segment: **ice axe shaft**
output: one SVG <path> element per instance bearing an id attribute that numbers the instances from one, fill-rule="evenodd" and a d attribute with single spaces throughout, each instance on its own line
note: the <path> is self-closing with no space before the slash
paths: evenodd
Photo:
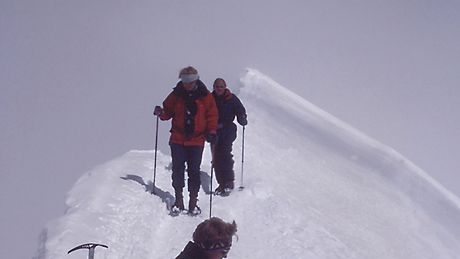
<path id="1" fill-rule="evenodd" d="M 86 243 L 88 244 L 83 244 L 73 248 L 72 249 L 68 251 L 68 255 L 69 254 L 74 251 L 82 249 L 89 249 L 88 258 L 89 259 L 94 259 L 95 249 L 98 246 L 105 247 L 103 248 L 108 248 L 108 246 L 102 244 L 90 243 Z"/>

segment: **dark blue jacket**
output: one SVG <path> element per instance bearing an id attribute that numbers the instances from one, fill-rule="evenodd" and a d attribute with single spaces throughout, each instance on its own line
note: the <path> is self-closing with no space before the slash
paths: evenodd
<path id="1" fill-rule="evenodd" d="M 219 115 L 218 122 L 218 126 L 217 133 L 219 138 L 218 142 L 231 143 L 236 139 L 236 126 L 233 122 L 236 116 L 239 125 L 247 125 L 247 116 L 245 108 L 237 96 L 232 93 L 229 89 L 225 89 L 224 95 L 218 96 L 213 90 L 213 95 L 217 106 Z"/>

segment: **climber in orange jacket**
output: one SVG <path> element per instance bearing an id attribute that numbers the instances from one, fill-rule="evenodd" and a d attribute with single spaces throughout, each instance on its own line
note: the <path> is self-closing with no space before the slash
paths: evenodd
<path id="1" fill-rule="evenodd" d="M 216 135 L 218 116 L 216 104 L 212 95 L 201 80 L 199 80 L 198 70 L 190 66 L 181 70 L 179 74 L 180 80 L 172 91 L 163 102 L 163 109 L 159 106 L 155 107 L 154 114 L 160 117 L 161 120 L 167 120 L 172 119 L 171 134 L 169 142 L 171 148 L 172 164 L 172 185 L 175 191 L 175 202 L 171 210 L 172 213 L 178 213 L 185 210 L 182 191 L 185 186 L 184 174 L 185 172 L 185 164 L 187 164 L 188 180 L 189 202 L 188 213 L 195 215 L 201 213 L 201 209 L 197 206 L 198 196 L 198 192 L 201 184 L 200 177 L 200 168 L 205 140 L 211 143 L 215 142 L 217 137 Z"/>

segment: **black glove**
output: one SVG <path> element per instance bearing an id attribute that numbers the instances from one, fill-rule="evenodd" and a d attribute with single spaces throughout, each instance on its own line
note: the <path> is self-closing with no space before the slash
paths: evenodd
<path id="1" fill-rule="evenodd" d="M 212 144 L 215 144 L 217 140 L 217 136 L 216 133 L 208 133 L 206 136 L 206 141 Z"/>
<path id="2" fill-rule="evenodd" d="M 156 116 L 160 116 L 163 112 L 163 109 L 159 106 L 155 106 L 154 112 L 152 113 Z"/>
<path id="3" fill-rule="evenodd" d="M 242 126 L 246 126 L 248 124 L 247 117 L 248 116 L 244 115 L 237 118 L 238 123 Z"/>

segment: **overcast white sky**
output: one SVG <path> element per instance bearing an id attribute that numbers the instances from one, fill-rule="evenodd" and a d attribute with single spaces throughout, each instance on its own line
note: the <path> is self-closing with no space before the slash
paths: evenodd
<path id="1" fill-rule="evenodd" d="M 154 149 L 154 120 L 151 115 L 154 105 L 161 103 L 176 81 L 178 69 L 188 65 L 196 65 L 204 82 L 210 86 L 215 77 L 226 77 L 231 88 L 236 88 L 239 77 L 246 67 L 256 68 L 323 109 L 400 152 L 456 194 L 460 195 L 459 167 L 460 123 L 459 109 L 460 57 L 460 3 L 456 1 L 213 1 L 148 1 L 94 0 L 62 1 L 0 0 L 0 139 L 1 143 L 0 220 L 0 258 L 9 250 L 16 250 L 19 258 L 30 258 L 34 252 L 40 230 L 47 221 L 63 214 L 65 207 L 65 195 L 79 176 L 93 167 L 132 149 Z M 167 151 L 168 124 L 163 122 L 160 131 L 160 149 Z"/>

